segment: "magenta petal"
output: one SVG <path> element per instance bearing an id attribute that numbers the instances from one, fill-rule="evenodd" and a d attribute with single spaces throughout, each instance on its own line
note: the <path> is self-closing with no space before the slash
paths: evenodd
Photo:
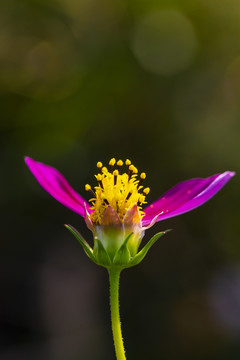
<path id="1" fill-rule="evenodd" d="M 41 186 L 53 197 L 62 204 L 68 208 L 84 217 L 85 213 L 84 205 L 86 202 L 69 184 L 67 181 L 59 171 L 52 167 L 36 161 L 28 157 L 25 157 L 25 161 L 30 170 L 35 177 Z M 88 211 L 90 207 L 86 204 Z"/>
<path id="2" fill-rule="evenodd" d="M 216 194 L 235 174 L 234 172 L 227 171 L 221 174 L 217 174 L 207 178 L 201 178 L 191 179 L 180 183 L 175 186 L 168 191 L 156 201 L 148 206 L 144 209 L 145 215 L 142 220 L 143 227 L 144 226 L 148 225 L 155 216 L 159 215 L 157 221 L 159 221 L 179 215 L 192 210 L 203 204 Z"/>

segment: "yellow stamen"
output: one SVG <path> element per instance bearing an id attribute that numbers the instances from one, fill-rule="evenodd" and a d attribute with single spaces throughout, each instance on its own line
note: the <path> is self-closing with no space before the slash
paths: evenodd
<path id="1" fill-rule="evenodd" d="M 102 179 L 102 174 L 97 174 L 96 177 L 97 181 L 101 181 Z"/>
<path id="2" fill-rule="evenodd" d="M 133 165 L 131 165 L 130 164 L 129 169 L 133 174 L 137 174 L 138 173 L 138 169 Z"/>
<path id="3" fill-rule="evenodd" d="M 122 160 L 118 160 L 117 164 L 119 167 L 123 166 L 123 161 Z"/>
<path id="4" fill-rule="evenodd" d="M 87 191 L 91 190 L 91 186 L 88 184 L 85 185 L 85 190 Z"/>
<path id="5" fill-rule="evenodd" d="M 97 167 L 101 170 L 101 174 L 94 175 L 98 181 L 98 185 L 94 187 L 94 192 L 89 184 L 84 185 L 86 190 L 94 193 L 94 197 L 90 201 L 92 205 L 91 209 L 94 210 L 91 214 L 91 218 L 94 224 L 100 224 L 106 209 L 110 205 L 117 213 L 122 222 L 128 209 L 136 203 L 140 214 L 142 218 L 145 214 L 141 209 L 142 204 L 146 203 L 145 198 L 151 189 L 145 188 L 142 192 L 142 186 L 139 186 L 140 182 L 146 178 L 146 173 L 141 173 L 139 181 L 137 178 L 138 169 L 128 159 L 124 162 L 128 168 L 128 173 L 119 174 L 119 167 L 123 166 L 123 161 L 121 160 L 116 161 L 113 157 L 109 162 L 110 167 L 109 171 L 106 167 L 103 167 L 101 162 L 97 162 Z M 113 169 L 114 164 L 118 165 L 118 169 Z"/>
<path id="6" fill-rule="evenodd" d="M 112 158 L 109 162 L 110 167 L 111 166 L 114 166 L 116 162 L 115 158 Z"/>
<path id="7" fill-rule="evenodd" d="M 148 195 L 150 191 L 150 188 L 148 187 L 144 189 L 143 192 L 145 195 Z"/>
<path id="8" fill-rule="evenodd" d="M 90 185 L 88 184 L 85 185 L 85 190 L 91 193 L 91 196 L 92 194 L 94 198 L 95 198 L 95 194 Z M 93 200 L 95 199 L 90 199 L 92 200 L 89 201 Z"/>
<path id="9" fill-rule="evenodd" d="M 142 193 L 139 197 L 139 201 L 138 201 L 141 206 L 143 203 L 147 203 L 145 201 L 145 197 Z"/>

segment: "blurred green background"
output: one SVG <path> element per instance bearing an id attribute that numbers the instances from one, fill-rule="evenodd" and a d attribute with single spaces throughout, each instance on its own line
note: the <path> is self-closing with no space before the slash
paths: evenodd
<path id="1" fill-rule="evenodd" d="M 81 217 L 64 208 L 41 189 L 23 162 L 23 156 L 27 155 L 59 169 L 78 192 L 87 197 L 84 188 L 85 183 L 93 184 L 97 161 L 107 162 L 111 157 L 130 158 L 139 169 L 147 173 L 146 185 L 152 189 L 147 199 L 151 202 L 176 183 L 192 177 L 204 177 L 227 170 L 240 171 L 240 0 L 128 0 L 9 0 L 0 2 L 0 45 L 1 173 L 0 178 L 1 220 L 0 347 L 0 360 L 114 360 L 109 310 L 108 280 L 106 271 L 90 262 L 77 242 L 64 227 L 64 223 L 71 223 L 91 242 L 92 238 Z M 240 356 L 240 200 L 239 181 L 237 175 L 215 198 L 194 212 L 156 224 L 146 235 L 146 240 L 156 232 L 170 228 L 175 229 L 159 241 L 140 265 L 122 273 L 120 294 L 123 331 L 128 359 L 195 360 L 237 360 Z"/>

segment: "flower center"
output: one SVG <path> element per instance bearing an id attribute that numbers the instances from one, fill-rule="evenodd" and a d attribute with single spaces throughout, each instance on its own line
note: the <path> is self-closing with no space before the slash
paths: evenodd
<path id="1" fill-rule="evenodd" d="M 117 213 L 121 221 L 122 221 L 128 209 L 137 204 L 141 217 L 145 215 L 142 210 L 142 205 L 146 203 L 145 199 L 147 194 L 150 192 L 150 188 L 143 188 L 142 183 L 146 176 L 145 172 L 140 174 L 140 179 L 138 179 L 138 169 L 127 159 L 125 163 L 128 172 L 121 173 L 122 166 L 124 164 L 122 160 L 116 161 L 113 157 L 109 162 L 109 170 L 103 166 L 101 162 L 96 163 L 100 172 L 95 176 L 98 182 L 98 185 L 94 187 L 94 192 L 89 184 L 85 184 L 85 189 L 90 192 L 94 197 L 89 200 L 92 204 L 91 210 L 95 210 L 91 214 L 92 221 L 96 224 L 100 224 L 106 208 L 110 205 Z"/>

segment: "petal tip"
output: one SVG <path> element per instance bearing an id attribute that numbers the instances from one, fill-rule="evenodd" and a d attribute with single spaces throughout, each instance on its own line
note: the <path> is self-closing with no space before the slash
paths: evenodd
<path id="1" fill-rule="evenodd" d="M 236 172 L 232 171 L 228 171 L 229 175 L 232 177 L 236 175 Z"/>
<path id="2" fill-rule="evenodd" d="M 225 171 L 224 173 L 220 174 L 220 176 L 222 179 L 226 179 L 226 181 L 228 181 L 237 174 L 236 173 L 235 171 Z"/>
<path id="3" fill-rule="evenodd" d="M 32 162 L 33 164 L 34 160 L 31 158 L 27 156 L 24 156 L 24 160 L 27 166 L 30 166 Z"/>
<path id="4" fill-rule="evenodd" d="M 29 161 L 30 157 L 26 156 L 24 156 L 24 161 L 27 163 Z"/>
<path id="5" fill-rule="evenodd" d="M 235 176 L 236 174 L 236 172 L 234 171 L 226 171 L 221 174 L 223 175 L 227 175 L 231 177 Z"/>

